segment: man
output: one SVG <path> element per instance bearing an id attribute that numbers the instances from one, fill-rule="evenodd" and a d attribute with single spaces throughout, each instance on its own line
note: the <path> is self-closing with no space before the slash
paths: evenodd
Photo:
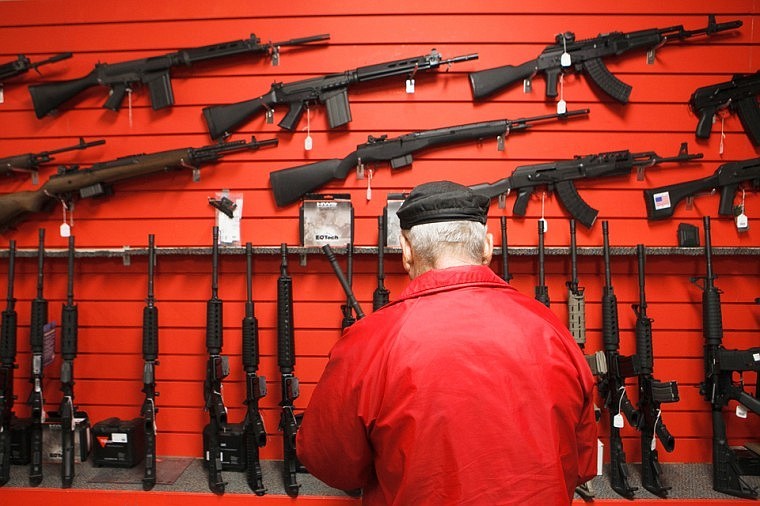
<path id="1" fill-rule="evenodd" d="M 517 292 L 489 269 L 494 239 L 485 229 L 489 200 L 456 183 L 441 181 L 416 186 L 399 210 L 403 264 L 412 281 L 397 300 L 352 325 L 332 350 L 328 364 L 312 396 L 298 434 L 297 449 L 302 463 L 314 476 L 339 489 L 364 488 L 364 504 L 434 505 L 569 504 L 576 486 L 595 476 L 597 438 L 592 395 L 593 378 L 586 362 L 568 330 L 544 305 Z"/>

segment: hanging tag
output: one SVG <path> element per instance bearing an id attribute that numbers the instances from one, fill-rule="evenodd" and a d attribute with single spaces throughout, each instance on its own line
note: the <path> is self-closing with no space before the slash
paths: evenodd
<path id="1" fill-rule="evenodd" d="M 306 129 L 307 131 L 307 135 L 304 141 L 304 150 L 309 151 L 313 148 L 313 143 L 312 139 L 310 135 L 310 109 L 307 104 L 306 110 L 307 114 L 307 125 Z"/>
<path id="2" fill-rule="evenodd" d="M 724 126 L 725 117 L 721 114 L 721 132 L 720 136 L 719 153 L 722 156 L 724 153 L 724 141 L 725 137 Z"/>
<path id="3" fill-rule="evenodd" d="M 540 218 L 539 221 L 542 225 L 543 232 L 546 233 L 548 230 L 548 221 L 544 218 Z"/>
<path id="4" fill-rule="evenodd" d="M 369 168 L 368 173 L 367 181 L 366 200 L 370 201 L 372 197 L 371 181 L 372 181 L 373 174 L 373 170 Z"/>
<path id="5" fill-rule="evenodd" d="M 306 151 L 310 151 L 312 149 L 313 145 L 312 137 L 309 135 L 307 135 L 304 141 L 304 148 Z"/>
<path id="6" fill-rule="evenodd" d="M 623 428 L 624 426 L 624 419 L 622 415 L 623 414 L 617 413 L 613 418 L 613 426 L 616 428 Z"/>
<path id="7" fill-rule="evenodd" d="M 415 80 L 413 79 L 407 79 L 406 82 L 406 93 L 409 94 L 413 94 L 415 91 Z"/>
<path id="8" fill-rule="evenodd" d="M 560 58 L 560 65 L 565 68 L 569 67 L 572 63 L 571 55 L 565 51 L 566 52 L 563 52 Z"/>
<path id="9" fill-rule="evenodd" d="M 272 66 L 277 66 L 279 65 L 280 57 L 279 47 L 275 46 L 272 50 L 271 61 Z"/>
<path id="10" fill-rule="evenodd" d="M 266 111 L 265 116 L 265 122 L 268 124 L 273 124 L 274 118 L 274 112 L 272 108 L 268 108 Z"/>
<path id="11" fill-rule="evenodd" d="M 656 449 L 656 437 L 653 437 L 650 444 L 650 449 L 651 451 L 655 451 Z"/>
<path id="12" fill-rule="evenodd" d="M 200 173 L 200 169 L 196 167 L 194 167 L 192 171 L 192 181 L 195 182 L 199 182 L 201 177 Z"/>
<path id="13" fill-rule="evenodd" d="M 740 418 L 746 419 L 747 417 L 747 409 L 742 404 L 738 404 L 736 408 L 736 416 Z"/>
<path id="14" fill-rule="evenodd" d="M 532 79 L 530 78 L 525 78 L 523 82 L 523 91 L 524 93 L 528 93 L 532 92 Z"/>
<path id="15" fill-rule="evenodd" d="M 60 235 L 62 238 L 66 238 L 70 237 L 71 234 L 70 227 L 67 223 L 62 223 L 60 226 Z"/>
<path id="16" fill-rule="evenodd" d="M 497 150 L 502 152 L 505 151 L 505 136 L 501 135 L 497 136 Z"/>
<path id="17" fill-rule="evenodd" d="M 655 49 L 651 49 L 647 51 L 646 58 L 646 62 L 649 66 L 650 65 L 654 64 L 655 60 Z"/>
<path id="18" fill-rule="evenodd" d="M 567 111 L 567 105 L 565 100 L 561 99 L 557 104 L 557 114 L 565 114 Z"/>
<path id="19" fill-rule="evenodd" d="M 747 216 L 743 211 L 739 214 L 735 218 L 736 227 L 738 232 L 745 232 L 749 230 L 749 225 Z"/>

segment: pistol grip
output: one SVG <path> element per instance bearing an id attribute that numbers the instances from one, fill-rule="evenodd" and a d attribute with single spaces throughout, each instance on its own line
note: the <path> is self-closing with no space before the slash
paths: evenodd
<path id="1" fill-rule="evenodd" d="M 287 113 L 283 119 L 277 124 L 282 128 L 291 131 L 293 131 L 300 120 L 302 116 L 305 106 L 304 102 L 300 101 L 289 103 L 289 108 Z"/>
<path id="2" fill-rule="evenodd" d="M 109 97 L 106 101 L 103 106 L 105 108 L 116 112 L 120 110 L 125 95 L 127 91 L 127 86 L 124 84 L 116 84 L 111 87 L 111 89 Z"/>
<path id="3" fill-rule="evenodd" d="M 706 139 L 710 137 L 713 122 L 713 118 L 717 111 L 717 107 L 705 107 L 699 113 L 700 115 L 695 134 L 697 138 Z"/>

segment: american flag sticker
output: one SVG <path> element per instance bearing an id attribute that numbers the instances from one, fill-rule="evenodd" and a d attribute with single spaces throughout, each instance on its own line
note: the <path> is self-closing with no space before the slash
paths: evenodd
<path id="1" fill-rule="evenodd" d="M 669 192 L 660 192 L 662 193 L 657 193 L 653 195 L 655 209 L 657 210 L 666 209 L 671 207 Z"/>

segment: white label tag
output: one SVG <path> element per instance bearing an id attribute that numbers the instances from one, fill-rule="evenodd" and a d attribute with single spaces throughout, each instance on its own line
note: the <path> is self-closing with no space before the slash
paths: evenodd
<path id="1" fill-rule="evenodd" d="M 128 437 L 126 433 L 113 433 L 111 439 L 113 442 L 118 443 L 127 443 L 128 441 Z"/>
<path id="2" fill-rule="evenodd" d="M 71 233 L 69 224 L 63 222 L 60 226 L 60 236 L 64 238 L 66 238 L 70 237 Z"/>
<path id="3" fill-rule="evenodd" d="M 753 360 L 756 362 L 760 361 L 760 353 L 753 353 Z"/>
<path id="4" fill-rule="evenodd" d="M 747 410 L 742 404 L 738 404 L 736 408 L 736 416 L 740 418 L 746 419 L 747 417 Z"/>
<path id="5" fill-rule="evenodd" d="M 656 210 L 666 209 L 671 207 L 671 203 L 669 195 L 669 192 L 662 192 L 653 195 L 654 205 Z"/>
<path id="6" fill-rule="evenodd" d="M 415 80 L 413 79 L 407 79 L 406 82 L 406 93 L 409 94 L 413 94 L 415 91 Z"/>
<path id="7" fill-rule="evenodd" d="M 570 54 L 566 52 L 565 52 L 561 55 L 560 62 L 561 66 L 564 67 L 569 67 L 572 63 Z"/>
<path id="8" fill-rule="evenodd" d="M 745 232 L 749 230 L 749 226 L 748 219 L 747 215 L 742 212 L 742 213 L 736 216 L 735 220 L 737 231 L 741 232 Z"/>
<path id="9" fill-rule="evenodd" d="M 557 114 L 565 114 L 567 111 L 567 106 L 566 101 L 563 99 L 557 103 Z"/>
<path id="10" fill-rule="evenodd" d="M 547 233 L 548 229 L 548 223 L 546 219 L 544 218 L 540 218 L 539 221 L 542 225 L 542 227 L 543 233 Z"/>
<path id="11" fill-rule="evenodd" d="M 616 428 L 623 428 L 624 426 L 624 420 L 623 416 L 619 413 L 613 417 L 613 426 Z"/>
<path id="12" fill-rule="evenodd" d="M 306 151 L 310 151 L 312 149 L 313 145 L 312 137 L 309 135 L 308 134 L 304 141 L 304 148 Z"/>

